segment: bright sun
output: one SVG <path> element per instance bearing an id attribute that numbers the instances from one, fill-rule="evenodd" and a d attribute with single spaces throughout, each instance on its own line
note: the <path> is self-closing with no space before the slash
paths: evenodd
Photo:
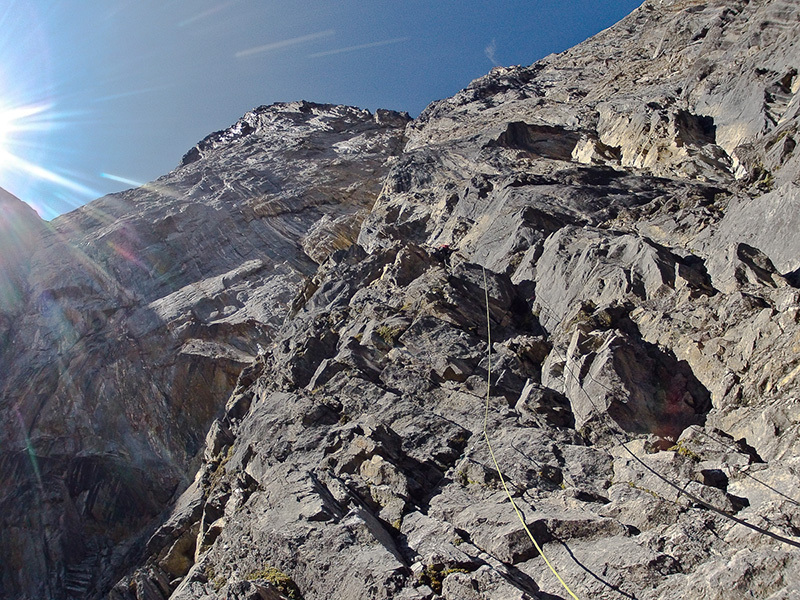
<path id="1" fill-rule="evenodd" d="M 46 126 L 45 120 L 41 118 L 52 106 L 46 104 L 15 107 L 5 107 L 0 104 L 0 154 L 4 159 L 10 155 L 14 155 L 14 145 L 25 142 L 23 138 L 26 132 L 39 131 Z"/>
<path id="2" fill-rule="evenodd" d="M 56 125 L 59 116 L 53 112 L 53 105 L 49 103 L 42 103 L 11 107 L 0 104 L 0 186 L 4 186 L 4 181 L 8 178 L 31 178 L 50 181 L 71 190 L 85 194 L 92 191 L 72 180 L 27 159 L 35 149 L 41 151 L 41 133 L 53 129 Z"/>

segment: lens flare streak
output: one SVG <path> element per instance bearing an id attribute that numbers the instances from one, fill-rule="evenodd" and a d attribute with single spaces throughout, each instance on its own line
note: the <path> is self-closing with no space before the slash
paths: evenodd
<path id="1" fill-rule="evenodd" d="M 89 199 L 101 195 L 94 189 L 81 183 L 75 179 L 42 166 L 26 157 L 36 154 L 47 154 L 49 149 L 36 142 L 38 135 L 30 135 L 46 133 L 57 129 L 63 124 L 61 120 L 67 117 L 54 111 L 54 106 L 51 102 L 17 106 L 0 106 L 0 185 L 6 186 L 6 179 L 14 180 L 27 177 L 36 180 L 44 180 Z"/>

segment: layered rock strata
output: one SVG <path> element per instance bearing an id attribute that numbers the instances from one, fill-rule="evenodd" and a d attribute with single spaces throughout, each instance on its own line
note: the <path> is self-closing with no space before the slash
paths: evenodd
<path id="1" fill-rule="evenodd" d="M 107 231 L 148 242 L 135 248 L 176 248 L 161 264 L 165 276 L 136 284 L 135 267 L 110 257 L 80 297 L 81 307 L 113 301 L 129 307 L 129 340 L 166 339 L 205 378 L 203 386 L 181 387 L 189 371 L 165 371 L 152 353 L 126 363 L 151 372 L 170 394 L 182 389 L 183 407 L 172 413 L 136 388 L 127 395 L 150 420 L 139 428 L 178 456 L 159 463 L 173 480 L 144 495 L 161 519 L 124 522 L 118 545 L 69 563 L 55 555 L 22 585 L 4 570 L 10 597 L 26 597 L 39 577 L 63 571 L 62 594 L 102 595 L 118 600 L 336 598 L 474 599 L 527 598 L 792 598 L 800 586 L 798 477 L 800 300 L 796 197 L 800 176 L 794 151 L 798 127 L 797 36 L 800 8 L 785 0 L 649 0 L 620 23 L 572 49 L 527 67 L 497 68 L 453 97 L 435 103 L 407 125 L 401 115 L 298 104 L 263 109 L 198 144 L 169 179 L 194 201 L 180 210 L 203 216 L 179 229 L 174 197 L 152 189 L 129 192 L 150 212 L 174 219 L 162 234 L 127 195 L 100 202 L 55 224 L 62 241 L 70 223 L 72 245 Z M 37 515 L 62 515 L 110 530 L 100 511 L 148 488 L 135 477 L 94 489 L 64 510 L 45 505 Z M 41 404 L 25 458 L 45 457 L 44 447 L 81 455 L 47 422 L 97 405 L 92 388 L 66 412 L 37 384 Z M 158 454 L 133 436 L 86 434 L 71 415 L 72 438 L 87 448 L 123 447 L 112 463 L 136 468 L 134 457 Z M 74 381 L 83 352 L 80 339 L 49 351 Z M 259 134 L 276 158 L 267 175 L 247 171 Z M 34 478 L 19 466 L 6 502 L 35 497 Z M 37 251 L 26 275 L 33 299 L 45 271 L 52 258 Z M 109 462 L 45 482 L 121 481 L 91 475 Z M 307 168 L 288 147 L 300 135 L 306 156 L 338 157 Z M 269 241 L 253 263 L 251 223 L 267 228 Z M 508 498 L 503 479 L 525 522 L 568 592 L 529 539 Z M 282 196 L 269 186 L 301 186 L 304 200 Z M 64 314 L 78 295 L 63 293 L 52 301 Z M 221 267 L 195 260 L 239 254 Z M 370 191 L 351 204 L 343 191 L 359 187 Z M 196 475 L 180 484 L 197 449 Z M 339 139 L 307 143 L 317 130 Z M 224 369 L 224 384 L 207 380 L 213 369 Z M 186 487 L 175 501 L 154 494 Z M 95 559 L 103 580 L 86 575 Z M 152 337 L 156 322 L 173 337 Z M 204 228 L 211 210 L 224 220 Z M 2 548 L 29 548 L 17 537 Z M 114 573 L 129 571 L 110 589 Z"/>
<path id="2" fill-rule="evenodd" d="M 273 338 L 298 290 L 330 251 L 350 245 L 403 141 L 406 115 L 300 102 L 256 108 L 227 130 L 210 135 L 186 155 L 178 169 L 145 187 L 106 197 L 45 225 L 19 208 L 3 209 L 3 228 L 19 236 L 4 238 L 3 286 L 8 280 L 15 302 L 0 304 L 2 320 L 0 462 L 2 466 L 1 595 L 5 597 L 88 597 L 109 586 L 118 570 L 127 568 L 137 538 L 191 480 L 208 426 L 220 413 L 241 372 Z M 6 243 L 20 250 L 6 255 Z"/>

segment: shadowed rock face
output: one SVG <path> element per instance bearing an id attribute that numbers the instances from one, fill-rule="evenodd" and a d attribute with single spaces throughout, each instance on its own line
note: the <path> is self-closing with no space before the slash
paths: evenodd
<path id="1" fill-rule="evenodd" d="M 2 359 L 0 410 L 5 414 L 0 432 L 3 521 L 2 538 L 2 596 L 83 596 L 110 584 L 104 578 L 125 563 L 131 535 L 139 533 L 162 510 L 173 493 L 186 485 L 192 473 L 191 459 L 201 450 L 208 425 L 219 414 L 241 371 L 272 339 L 302 283 L 331 251 L 352 245 L 358 223 L 375 200 L 392 159 L 399 151 L 407 116 L 383 111 L 374 114 L 355 108 L 296 103 L 257 108 L 228 130 L 209 136 L 170 174 L 145 187 L 104 198 L 45 225 L 22 202 L 2 197 L 3 254 Z M 112 565 L 110 573 L 96 577 L 99 564 Z"/>
<path id="2" fill-rule="evenodd" d="M 503 492 L 498 465 L 530 529 L 561 576 L 580 598 L 788 598 L 800 586 L 797 542 L 800 300 L 795 265 L 797 88 L 797 3 L 774 0 L 715 2 L 652 0 L 586 43 L 527 67 L 498 68 L 410 122 L 401 114 L 297 103 L 260 108 L 196 145 L 173 173 L 144 188 L 100 200 L 51 224 L 26 261 L 13 263 L 25 301 L 15 305 L 4 346 L 2 455 L 2 596 L 107 597 L 117 600 L 213 598 L 486 599 L 567 597 L 566 592 L 532 545 Z"/>
<path id="3" fill-rule="evenodd" d="M 17 315 L 24 304 L 27 293 L 26 278 L 28 271 L 30 254 L 37 245 L 45 229 L 45 224 L 29 206 L 4 190 L 0 189 L 0 340 L 6 335 L 13 319 Z"/>

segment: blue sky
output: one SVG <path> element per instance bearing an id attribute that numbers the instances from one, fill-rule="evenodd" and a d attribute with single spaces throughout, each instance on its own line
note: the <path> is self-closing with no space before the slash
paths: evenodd
<path id="1" fill-rule="evenodd" d="M 637 6 L 641 0 L 309 0 L 297 3 L 259 0 L 0 0 L 0 185 L 37 208 L 48 219 L 104 194 L 132 186 L 130 182 L 147 182 L 173 169 L 187 150 L 207 134 L 227 126 L 252 107 L 277 101 L 304 100 L 403 110 L 415 116 L 431 101 L 451 95 L 496 65 L 530 64 L 550 53 L 562 51 L 618 21 Z"/>

